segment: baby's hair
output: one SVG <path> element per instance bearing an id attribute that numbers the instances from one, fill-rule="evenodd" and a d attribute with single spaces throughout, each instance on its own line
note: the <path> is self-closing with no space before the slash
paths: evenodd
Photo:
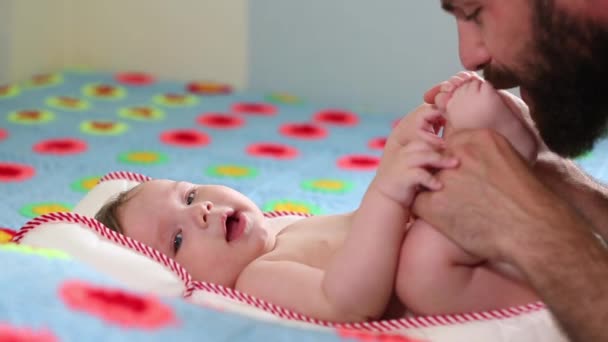
<path id="1" fill-rule="evenodd" d="M 103 224 L 108 228 L 121 234 L 124 234 L 124 230 L 120 223 L 118 219 L 118 209 L 128 202 L 134 195 L 135 191 L 139 186 L 139 185 L 128 190 L 120 192 L 119 194 L 109 199 L 99 210 L 95 215 L 95 219 Z"/>

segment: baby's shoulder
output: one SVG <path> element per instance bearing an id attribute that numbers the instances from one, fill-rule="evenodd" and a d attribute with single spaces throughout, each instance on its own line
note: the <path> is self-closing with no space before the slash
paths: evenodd
<path id="1" fill-rule="evenodd" d="M 308 219 L 309 217 L 302 215 L 280 215 L 282 216 L 271 217 L 267 217 L 265 223 L 269 230 L 279 231 L 278 232 L 295 223 L 296 222 Z"/>

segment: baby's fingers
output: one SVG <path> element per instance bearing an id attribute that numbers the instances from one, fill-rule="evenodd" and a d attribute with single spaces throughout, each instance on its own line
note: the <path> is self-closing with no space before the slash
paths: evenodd
<path id="1" fill-rule="evenodd" d="M 439 129 L 445 124 L 446 120 L 441 111 L 434 109 L 436 110 L 429 111 L 422 113 L 420 118 L 422 122 L 419 122 L 420 128 L 431 133 L 438 133 Z"/>
<path id="2" fill-rule="evenodd" d="M 445 147 L 445 143 L 443 139 L 437 135 L 436 134 L 424 131 L 420 131 L 417 135 L 421 140 L 434 147 L 438 149 L 442 149 Z"/>
<path id="3" fill-rule="evenodd" d="M 411 170 L 413 171 L 410 175 L 412 178 L 413 183 L 418 184 L 418 185 L 427 189 L 436 191 L 442 189 L 442 183 L 430 172 L 422 168 Z"/>
<path id="4" fill-rule="evenodd" d="M 433 151 L 417 151 L 413 152 L 407 153 L 403 156 L 405 165 L 405 167 L 410 168 L 415 168 L 419 167 L 424 168 L 437 168 L 435 169 L 453 168 L 457 166 L 459 162 L 457 158 L 449 156 Z"/>

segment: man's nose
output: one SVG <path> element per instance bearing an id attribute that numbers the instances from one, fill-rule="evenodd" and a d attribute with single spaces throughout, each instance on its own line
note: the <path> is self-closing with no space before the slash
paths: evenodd
<path id="1" fill-rule="evenodd" d="M 469 22 L 457 21 L 459 41 L 459 54 L 461 62 L 464 68 L 471 71 L 475 71 L 483 69 L 488 64 L 491 62 L 491 57 L 489 52 L 486 47 L 478 27 L 473 23 Z"/>

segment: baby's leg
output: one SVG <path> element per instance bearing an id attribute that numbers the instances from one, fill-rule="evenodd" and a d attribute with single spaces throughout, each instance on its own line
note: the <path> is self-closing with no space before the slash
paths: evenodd
<path id="1" fill-rule="evenodd" d="M 459 313 L 494 309 L 530 303 L 539 300 L 534 292 L 519 281 L 507 277 L 488 267 L 484 261 L 467 253 L 422 220 L 417 220 L 409 230 L 402 246 L 396 281 L 396 294 L 410 312 L 421 315 L 447 313 Z"/>
<path id="2" fill-rule="evenodd" d="M 505 136 L 524 158 L 530 161 L 535 160 L 538 148 L 536 137 L 531 129 L 524 119 L 528 113 L 518 112 L 528 109 L 524 106 L 509 105 L 504 102 L 505 97 L 490 84 L 482 79 L 474 73 L 462 72 L 443 83 L 441 88 L 442 92 L 437 97 L 437 107 L 444 111 L 451 129 L 467 129 L 490 128 Z"/>

